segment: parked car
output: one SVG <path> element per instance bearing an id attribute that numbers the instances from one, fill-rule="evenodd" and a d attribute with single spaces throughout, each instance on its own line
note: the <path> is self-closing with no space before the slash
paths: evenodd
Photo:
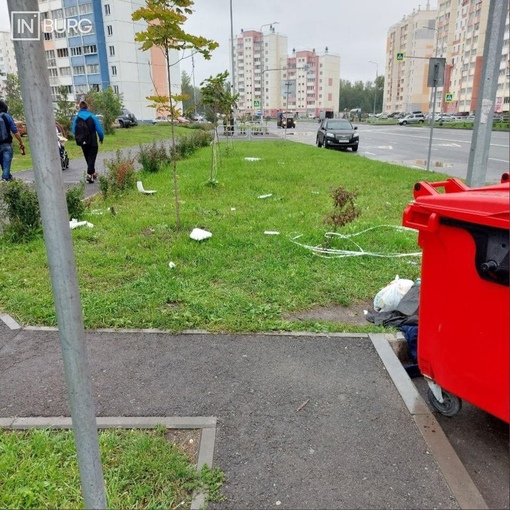
<path id="1" fill-rule="evenodd" d="M 358 150 L 359 138 L 357 130 L 357 126 L 353 126 L 350 121 L 343 119 L 323 119 L 320 125 L 317 133 L 316 142 L 317 147 L 332 148 L 334 147 L 343 149 L 350 147 L 354 153 Z"/>
<path id="2" fill-rule="evenodd" d="M 425 121 L 425 117 L 423 113 L 411 113 L 402 118 L 398 120 L 399 125 L 415 124 L 418 123 L 423 124 Z"/>
<path id="3" fill-rule="evenodd" d="M 122 110 L 122 114 L 116 118 L 116 122 L 117 122 L 120 128 L 128 128 L 133 126 L 137 126 L 138 124 L 137 120 L 134 114 L 133 114 L 128 110 L 124 108 Z"/>
<path id="4" fill-rule="evenodd" d="M 170 123 L 170 118 L 167 116 L 157 116 L 152 122 L 152 124 L 166 124 Z"/>

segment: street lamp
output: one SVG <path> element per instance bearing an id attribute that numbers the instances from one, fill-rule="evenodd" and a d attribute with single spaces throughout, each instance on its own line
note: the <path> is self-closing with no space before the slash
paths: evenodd
<path id="1" fill-rule="evenodd" d="M 373 64 L 376 65 L 376 79 L 374 83 L 374 93 L 373 112 L 374 117 L 375 119 L 376 111 L 376 99 L 377 87 L 378 69 L 378 65 L 376 62 L 372 61 L 368 61 L 368 62 Z"/>

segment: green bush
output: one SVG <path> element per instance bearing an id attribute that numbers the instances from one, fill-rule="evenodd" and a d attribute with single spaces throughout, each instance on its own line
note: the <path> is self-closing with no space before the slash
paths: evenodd
<path id="1" fill-rule="evenodd" d="M 163 143 L 158 144 L 154 141 L 151 145 L 145 146 L 140 145 L 140 150 L 138 156 L 138 161 L 142 166 L 143 170 L 152 173 L 158 172 L 164 164 L 166 164 L 169 160 L 169 156 Z"/>
<path id="2" fill-rule="evenodd" d="M 208 146 L 212 140 L 212 132 L 200 130 L 192 133 L 191 135 L 179 137 L 178 145 L 171 149 L 171 155 L 177 159 L 184 159 L 190 156 L 199 148 Z"/>
<path id="3" fill-rule="evenodd" d="M 83 219 L 86 210 L 86 206 L 83 200 L 84 192 L 84 183 L 79 184 L 81 185 L 68 189 L 66 192 L 66 199 L 68 211 L 69 219 L 75 219 L 79 220 Z"/>
<path id="4" fill-rule="evenodd" d="M 104 199 L 110 194 L 116 194 L 134 187 L 136 182 L 134 163 L 134 159 L 130 155 L 124 156 L 120 150 L 117 150 L 115 158 L 111 160 L 105 160 L 105 165 L 107 169 L 106 175 L 101 175 L 99 178 L 99 187 Z"/>
<path id="5" fill-rule="evenodd" d="M 6 238 L 12 242 L 19 243 L 28 241 L 36 237 L 42 233 L 42 223 L 36 189 L 34 184 L 25 183 L 21 180 L 15 180 L 8 183 L 2 184 L 0 188 L 0 199 L 2 200 L 5 213 L 1 217 L 3 220 L 3 233 Z M 66 190 L 66 198 L 69 220 L 73 218 L 78 219 L 83 219 L 86 208 L 83 198 L 84 185 L 82 185 Z"/>
<path id="6" fill-rule="evenodd" d="M 30 240 L 38 235 L 42 232 L 42 228 L 40 212 L 35 186 L 27 184 L 20 180 L 15 180 L 1 185 L 1 194 L 6 212 L 2 217 L 6 223 L 3 227 L 4 236 L 11 241 L 19 243 Z"/>

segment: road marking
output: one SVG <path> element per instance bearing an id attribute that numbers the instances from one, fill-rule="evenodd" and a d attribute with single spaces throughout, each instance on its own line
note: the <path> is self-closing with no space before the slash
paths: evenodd
<path id="1" fill-rule="evenodd" d="M 373 153 L 366 151 L 363 153 L 370 155 L 376 155 L 376 153 Z"/>
<path id="2" fill-rule="evenodd" d="M 376 148 L 381 149 L 387 149 L 391 150 L 394 148 L 391 146 L 379 146 Z"/>
<path id="3" fill-rule="evenodd" d="M 440 143 L 439 146 L 448 147 L 460 147 L 462 146 L 456 143 Z"/>
<path id="4" fill-rule="evenodd" d="M 506 160 L 499 159 L 493 158 L 489 158 L 490 160 L 500 162 L 509 163 L 510 161 Z"/>

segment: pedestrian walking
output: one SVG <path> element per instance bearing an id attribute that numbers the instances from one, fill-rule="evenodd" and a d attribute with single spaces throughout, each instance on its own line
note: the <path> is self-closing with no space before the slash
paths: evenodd
<path id="1" fill-rule="evenodd" d="M 0 100 L 0 162 L 2 170 L 2 181 L 11 181 L 13 178 L 10 171 L 13 155 L 13 149 L 12 145 L 13 139 L 12 134 L 18 140 L 20 149 L 22 156 L 25 152 L 25 146 L 12 117 L 8 113 L 8 106 L 4 101 Z"/>
<path id="2" fill-rule="evenodd" d="M 97 117 L 92 113 L 88 111 L 88 105 L 86 101 L 82 100 L 79 104 L 79 111 L 73 120 L 72 131 L 75 137 L 76 144 L 82 148 L 83 153 L 87 166 L 87 175 L 86 179 L 88 183 L 93 183 L 97 176 L 95 168 L 95 164 L 98 152 L 98 137 L 100 143 L 103 144 L 104 134 L 103 129 L 101 124 Z"/>

